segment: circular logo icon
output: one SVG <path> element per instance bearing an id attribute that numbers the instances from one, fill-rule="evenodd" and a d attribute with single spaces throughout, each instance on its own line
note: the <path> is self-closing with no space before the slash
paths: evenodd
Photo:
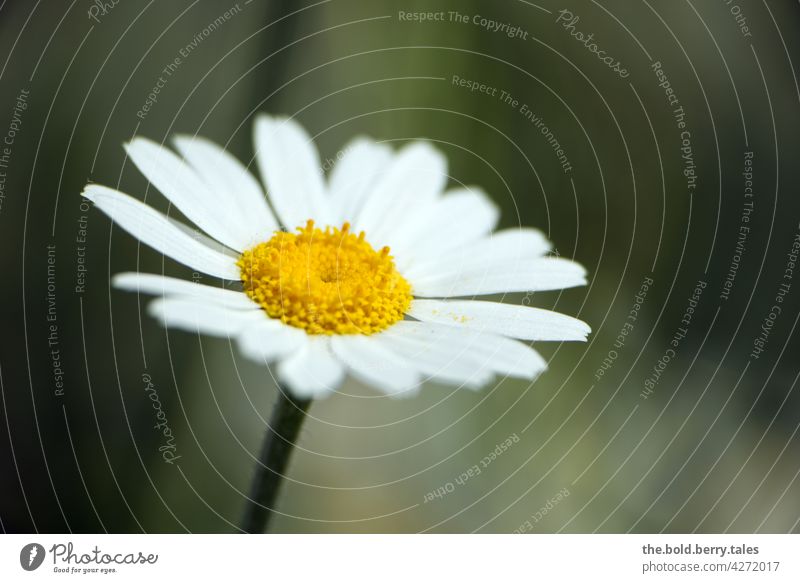
<path id="1" fill-rule="evenodd" d="M 23 547 L 20 553 L 20 563 L 23 569 L 27 571 L 32 571 L 41 566 L 45 558 L 45 550 L 43 546 L 37 543 L 30 543 Z"/>

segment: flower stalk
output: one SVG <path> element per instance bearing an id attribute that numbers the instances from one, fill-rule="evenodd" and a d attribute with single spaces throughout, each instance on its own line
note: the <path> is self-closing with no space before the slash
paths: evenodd
<path id="1" fill-rule="evenodd" d="M 241 529 L 245 533 L 257 534 L 265 531 L 274 512 L 274 504 L 294 447 L 311 400 L 293 397 L 286 387 L 279 387 L 278 400 L 273 409 L 251 485 L 251 492 L 245 508 Z"/>

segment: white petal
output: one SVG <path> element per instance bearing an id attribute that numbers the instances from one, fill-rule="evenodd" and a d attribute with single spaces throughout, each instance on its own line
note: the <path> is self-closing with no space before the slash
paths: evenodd
<path id="1" fill-rule="evenodd" d="M 244 329 L 238 334 L 238 344 L 243 353 L 248 357 L 259 362 L 268 362 L 282 357 L 302 349 L 307 342 L 308 336 L 303 330 L 289 326 L 276 319 L 266 318 L 254 325 Z"/>
<path id="2" fill-rule="evenodd" d="M 427 300 L 414 300 L 411 305 L 408 314 L 422 321 L 433 322 L 470 330 L 489 332 L 526 340 L 549 341 L 585 341 L 590 331 L 590 327 L 582 321 L 560 313 L 533 307 L 504 304 L 496 302 L 463 300 L 451 301 Z"/>
<path id="3" fill-rule="evenodd" d="M 215 194 L 200 178 L 189 165 L 167 148 L 145 138 L 135 138 L 124 147 L 130 158 L 144 175 L 166 198 L 192 222 L 218 241 L 238 251 L 242 251 L 247 248 L 247 241 L 235 219 L 235 205 L 229 200 Z"/>
<path id="4" fill-rule="evenodd" d="M 483 358 L 487 359 L 491 367 L 495 372 L 504 376 L 533 380 L 540 374 L 547 369 L 547 363 L 538 352 L 528 345 L 513 339 L 498 335 L 481 334 L 484 341 L 476 346 L 482 352 Z"/>
<path id="5" fill-rule="evenodd" d="M 432 379 L 453 384 L 463 384 L 472 388 L 478 388 L 493 379 L 493 370 L 484 359 L 480 357 L 480 348 L 474 345 L 478 335 L 470 335 L 446 326 L 419 322 L 400 321 L 385 331 L 372 336 L 371 340 L 411 361 L 420 372 Z"/>
<path id="6" fill-rule="evenodd" d="M 295 353 L 281 362 L 278 368 L 278 376 L 292 391 L 298 398 L 314 398 L 323 396 L 336 390 L 344 378 L 344 367 L 336 357 L 331 353 L 330 340 L 327 336 L 309 336 L 308 341 Z"/>
<path id="7" fill-rule="evenodd" d="M 332 219 L 335 225 L 339 226 L 344 222 L 354 222 L 365 201 L 370 195 L 375 184 L 389 164 L 392 158 L 392 151 L 390 147 L 375 142 L 366 138 L 357 138 L 344 148 L 341 157 L 334 166 L 331 173 L 329 183 Z"/>
<path id="8" fill-rule="evenodd" d="M 428 204 L 441 194 L 447 180 L 447 166 L 445 157 L 430 144 L 423 142 L 415 142 L 402 149 L 394 158 L 381 177 L 374 186 L 371 195 L 366 199 L 359 215 L 354 222 L 354 232 L 365 230 L 371 244 L 377 248 L 389 244 L 391 231 L 396 222 L 403 217 L 412 216 L 415 209 Z"/>
<path id="9" fill-rule="evenodd" d="M 331 337 L 331 346 L 334 353 L 347 367 L 360 380 L 392 396 L 408 396 L 416 393 L 419 381 L 419 374 L 411 361 L 400 357 L 397 353 L 374 341 L 374 337 L 361 335 L 343 335 Z"/>
<path id="10" fill-rule="evenodd" d="M 586 284 L 584 268 L 577 263 L 563 258 L 542 258 L 529 261 L 521 262 L 516 266 L 501 265 L 489 266 L 456 266 L 444 267 L 438 274 L 410 279 L 414 295 L 422 297 L 450 297 L 480 295 L 519 291 L 544 291 L 568 288 Z"/>
<path id="11" fill-rule="evenodd" d="M 129 272 L 115 275 L 112 279 L 112 284 L 117 288 L 122 290 L 168 297 L 176 297 L 208 302 L 231 309 L 248 310 L 257 310 L 261 308 L 246 296 L 243 292 L 200 284 L 185 280 L 154 274 Z"/>
<path id="12" fill-rule="evenodd" d="M 165 327 L 178 329 L 190 332 L 220 337 L 234 337 L 241 331 L 269 317 L 261 310 L 253 311 L 233 310 L 208 302 L 178 298 L 156 299 L 148 305 L 148 313 L 157 319 Z"/>
<path id="13" fill-rule="evenodd" d="M 173 139 L 176 147 L 215 194 L 220 204 L 230 204 L 236 207 L 236 219 L 240 226 L 241 235 L 249 247 L 267 239 L 278 229 L 278 224 L 267 204 L 265 195 L 260 184 L 240 161 L 228 152 L 212 142 L 203 138 L 188 136 L 180 136 Z"/>
<path id="14" fill-rule="evenodd" d="M 546 363 L 542 357 L 529 346 L 516 340 L 495 334 L 478 332 L 471 330 L 459 330 L 452 327 L 432 323 L 401 321 L 385 332 L 374 337 L 397 337 L 413 348 L 412 359 L 416 366 L 433 365 L 437 367 L 436 372 L 429 373 L 426 369 L 419 369 L 438 378 L 456 371 L 454 378 L 473 370 L 468 386 L 476 388 L 491 380 L 494 373 L 521 378 L 532 379 L 546 369 Z M 451 363 L 457 363 L 456 369 L 451 368 Z M 404 347 L 400 344 L 398 350 L 403 351 Z"/>
<path id="15" fill-rule="evenodd" d="M 305 225 L 308 219 L 313 219 L 321 226 L 328 224 L 329 217 L 328 204 L 319 157 L 315 146 L 310 137 L 295 120 L 284 118 L 276 118 L 260 115 L 255 124 L 255 145 L 258 163 L 273 206 L 281 222 L 287 230 L 292 231 L 297 227 Z"/>
<path id="16" fill-rule="evenodd" d="M 407 277 L 418 278 L 440 273 L 442 269 L 469 265 L 482 269 L 500 264 L 514 266 L 519 265 L 521 261 L 543 257 L 551 250 L 551 244 L 540 230 L 527 228 L 513 228 L 495 232 L 490 236 L 442 253 L 431 252 L 426 256 L 417 256 L 403 271 Z"/>
<path id="17" fill-rule="evenodd" d="M 240 273 L 234 259 L 206 246 L 201 242 L 175 226 L 166 216 L 125 194 L 103 186 L 95 185 L 87 185 L 82 195 L 91 200 L 120 227 L 147 245 L 181 263 L 206 274 L 226 279 L 235 280 L 240 279 Z"/>
<path id="18" fill-rule="evenodd" d="M 413 265 L 417 259 L 438 256 L 451 250 L 460 248 L 491 233 L 499 219 L 500 211 L 493 201 L 479 188 L 471 187 L 451 190 L 447 192 L 426 209 L 420 209 L 419 215 L 407 224 L 402 221 L 397 221 L 397 228 L 392 232 L 390 247 L 396 254 L 399 266 Z"/>
<path id="19" fill-rule="evenodd" d="M 222 254 L 232 258 L 236 261 L 241 254 L 235 251 L 223 244 L 207 235 L 197 228 L 188 226 L 176 219 L 167 215 L 166 218 L 178 229 L 189 236 L 193 239 L 198 241 L 205 246 Z"/>

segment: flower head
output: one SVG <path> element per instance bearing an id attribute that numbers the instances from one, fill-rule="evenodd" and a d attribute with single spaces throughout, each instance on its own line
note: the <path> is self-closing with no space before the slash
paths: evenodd
<path id="1" fill-rule="evenodd" d="M 481 386 L 497 375 L 534 379 L 547 365 L 528 341 L 585 341 L 590 327 L 575 318 L 538 308 L 462 298 L 509 292 L 554 290 L 586 284 L 584 268 L 572 261 L 548 256 L 551 246 L 540 231 L 522 228 L 493 232 L 499 217 L 498 209 L 479 188 L 445 189 L 447 178 L 445 157 L 426 142 L 414 142 L 397 151 L 362 137 L 348 145 L 326 181 L 315 147 L 306 132 L 294 120 L 261 116 L 254 127 L 257 158 L 268 196 L 246 167 L 220 147 L 197 137 L 178 137 L 174 144 L 181 155 L 141 137 L 126 145 L 128 156 L 157 189 L 201 231 L 193 229 L 116 190 L 90 183 L 82 193 L 121 227 L 161 253 L 200 272 L 237 284 L 211 286 L 154 274 L 126 273 L 114 277 L 116 287 L 160 296 L 150 304 L 150 313 L 166 326 L 234 339 L 246 356 L 267 363 L 277 362 L 278 377 L 300 398 L 319 397 L 337 389 L 347 372 L 391 395 L 411 394 L 428 378 L 471 388 Z"/>

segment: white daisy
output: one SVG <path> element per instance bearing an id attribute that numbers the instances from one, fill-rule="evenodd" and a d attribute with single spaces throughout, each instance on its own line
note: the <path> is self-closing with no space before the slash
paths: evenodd
<path id="1" fill-rule="evenodd" d="M 460 298 L 510 292 L 554 290 L 586 284 L 584 268 L 572 261 L 548 256 L 551 246 L 539 230 L 517 228 L 493 232 L 500 212 L 478 187 L 446 190 L 447 170 L 445 157 L 427 142 L 414 142 L 397 151 L 361 137 L 347 146 L 326 181 L 315 146 L 306 132 L 292 119 L 259 116 L 254 127 L 257 158 L 268 196 L 244 165 L 214 143 L 195 137 L 179 137 L 173 142 L 181 155 L 141 137 L 125 145 L 128 156 L 153 185 L 188 219 L 206 234 L 198 232 L 119 191 L 90 183 L 82 193 L 122 228 L 156 250 L 199 272 L 235 283 L 236 290 L 152 274 L 124 273 L 113 278 L 117 288 L 160 296 L 150 304 L 150 313 L 166 326 L 235 340 L 244 354 L 263 363 L 277 363 L 277 376 L 299 399 L 317 398 L 336 390 L 348 373 L 390 395 L 411 394 L 428 378 L 467 387 L 480 387 L 497 375 L 533 379 L 547 367 L 543 358 L 529 345 L 530 341 L 585 341 L 590 328 L 580 320 L 544 309 Z"/>

